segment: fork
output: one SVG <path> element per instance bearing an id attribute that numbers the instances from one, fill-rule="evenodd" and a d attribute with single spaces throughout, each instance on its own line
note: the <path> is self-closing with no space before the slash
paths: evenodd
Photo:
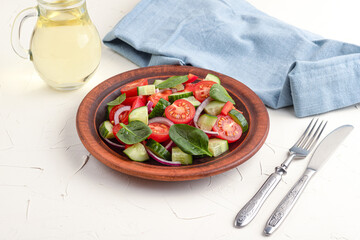
<path id="1" fill-rule="evenodd" d="M 275 168 L 275 172 L 271 174 L 255 195 L 246 203 L 244 207 L 240 210 L 235 219 L 235 227 L 239 228 L 247 225 L 256 215 L 259 211 L 264 202 L 270 194 L 275 188 L 282 179 L 282 175 L 286 174 L 289 166 L 293 159 L 304 159 L 309 154 L 316 144 L 320 137 L 327 123 L 323 121 L 318 125 L 318 119 L 314 122 L 313 118 L 304 132 L 298 140 L 289 150 L 289 154 L 286 160 L 279 166 Z"/>

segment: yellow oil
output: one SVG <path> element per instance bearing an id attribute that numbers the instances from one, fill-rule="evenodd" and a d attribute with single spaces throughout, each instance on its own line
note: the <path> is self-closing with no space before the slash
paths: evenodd
<path id="1" fill-rule="evenodd" d="M 51 87 L 64 90 L 75 89 L 83 85 L 86 81 L 95 71 L 100 61 L 101 53 L 101 42 L 97 31 L 84 8 L 74 8 L 76 9 L 58 10 L 41 10 L 33 34 L 30 46 L 31 58 L 38 73 Z"/>

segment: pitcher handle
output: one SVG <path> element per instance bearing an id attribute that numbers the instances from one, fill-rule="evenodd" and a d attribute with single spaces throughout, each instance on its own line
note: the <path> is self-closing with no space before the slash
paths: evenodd
<path id="1" fill-rule="evenodd" d="M 38 15 L 38 8 L 36 7 L 31 7 L 23 10 L 15 17 L 12 28 L 11 33 L 11 43 L 12 47 L 16 54 L 25 59 L 27 59 L 31 58 L 30 50 L 23 47 L 20 42 L 21 36 L 21 30 L 23 23 L 27 18 L 32 17 L 37 17 Z"/>

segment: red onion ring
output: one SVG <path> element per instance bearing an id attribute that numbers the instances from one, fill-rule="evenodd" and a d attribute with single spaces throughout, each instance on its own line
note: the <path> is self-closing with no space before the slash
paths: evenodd
<path id="1" fill-rule="evenodd" d="M 165 146 L 165 149 L 169 151 L 170 149 L 173 145 L 174 144 L 172 140 Z"/>
<path id="2" fill-rule="evenodd" d="M 176 93 L 177 91 L 177 89 L 173 88 L 171 88 L 172 92 L 172 93 Z"/>
<path id="3" fill-rule="evenodd" d="M 195 115 L 193 119 L 195 127 L 199 129 L 200 129 L 197 122 L 199 118 L 201 113 L 204 109 L 212 100 L 212 98 L 210 97 L 208 97 L 200 104 L 196 110 Z M 203 131 L 207 134 L 216 136 L 220 134 L 219 133 L 214 131 L 210 131 L 204 130 L 201 129 Z"/>
<path id="4" fill-rule="evenodd" d="M 126 111 L 130 111 L 131 107 L 129 106 L 124 106 L 120 108 L 115 112 L 114 117 L 114 125 L 120 124 L 119 123 L 119 117 L 122 112 Z"/>
<path id="5" fill-rule="evenodd" d="M 218 132 L 212 131 L 203 130 L 201 129 L 203 132 L 209 135 L 217 136 L 220 134 Z"/>
<path id="6" fill-rule="evenodd" d="M 148 111 L 149 114 L 152 112 L 154 103 L 152 101 L 148 101 L 147 106 L 146 104 Z"/>
<path id="7" fill-rule="evenodd" d="M 179 162 L 174 162 L 163 159 L 155 155 L 151 150 L 146 147 L 145 148 L 149 156 L 158 162 L 164 164 L 164 165 L 175 166 L 179 166 L 182 164 Z"/>
<path id="8" fill-rule="evenodd" d="M 156 123 L 154 122 L 162 123 L 170 127 L 171 126 L 174 124 L 172 121 L 164 117 L 157 117 L 149 119 L 148 123 L 150 124 L 151 123 Z"/>
<path id="9" fill-rule="evenodd" d="M 115 143 L 109 139 L 102 137 L 106 142 L 115 147 L 123 149 L 125 148 L 125 145 L 122 145 Z"/>

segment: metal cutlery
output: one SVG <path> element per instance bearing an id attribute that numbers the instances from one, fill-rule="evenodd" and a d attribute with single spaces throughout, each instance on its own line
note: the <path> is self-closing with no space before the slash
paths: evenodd
<path id="1" fill-rule="evenodd" d="M 289 155 L 287 159 L 279 166 L 275 168 L 275 172 L 271 174 L 262 186 L 254 196 L 246 203 L 244 207 L 240 210 L 235 219 L 235 227 L 239 228 L 247 225 L 256 215 L 260 209 L 264 202 L 270 194 L 275 188 L 282 179 L 282 175 L 286 174 L 289 166 L 293 159 L 304 159 L 315 146 L 327 123 L 322 121 L 319 125 L 317 120 L 312 119 L 304 132 L 297 142 L 289 149 Z"/>
<path id="2" fill-rule="evenodd" d="M 297 200 L 311 178 L 321 167 L 330 157 L 340 144 L 345 138 L 352 130 L 353 126 L 349 125 L 345 125 L 336 129 L 327 135 L 321 142 L 316 149 L 303 175 L 283 199 L 270 217 L 264 229 L 265 235 L 269 235 L 275 231 L 280 225 L 284 220 L 287 215 L 288 215 L 295 204 Z"/>

